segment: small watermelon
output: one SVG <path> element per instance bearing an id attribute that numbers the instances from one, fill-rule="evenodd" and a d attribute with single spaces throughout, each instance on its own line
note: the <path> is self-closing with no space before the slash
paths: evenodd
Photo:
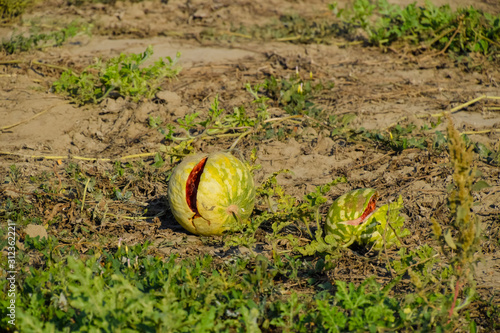
<path id="1" fill-rule="evenodd" d="M 375 210 L 378 193 L 375 189 L 365 188 L 351 191 L 341 196 L 334 201 L 328 212 L 325 228 L 325 236 L 332 235 L 338 242 L 344 246 L 348 246 L 358 240 L 366 226 L 364 223 L 368 220 Z"/>

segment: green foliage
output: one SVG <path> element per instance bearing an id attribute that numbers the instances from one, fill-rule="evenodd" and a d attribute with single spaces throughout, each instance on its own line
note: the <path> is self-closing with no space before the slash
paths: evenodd
<path id="1" fill-rule="evenodd" d="M 122 54 L 105 62 L 97 60 L 95 64 L 88 66 L 79 76 L 70 70 L 63 72 L 60 78 L 52 85 L 55 92 L 67 95 L 71 98 L 73 102 L 80 104 L 90 103 L 98 103 L 107 97 L 129 97 L 136 102 L 144 98 L 149 99 L 153 98 L 165 78 L 173 78 L 179 73 L 180 68 L 176 67 L 176 62 L 180 54 L 173 60 L 169 57 L 159 59 L 149 66 L 145 67 L 143 65 L 153 54 L 153 49 L 150 45 L 144 53 L 136 54 Z"/>
<path id="2" fill-rule="evenodd" d="M 129 247 L 121 243 L 111 252 L 91 251 L 85 256 L 79 256 L 73 247 L 58 245 L 50 240 L 28 240 L 26 251 L 43 253 L 41 267 L 32 267 L 17 278 L 21 287 L 18 294 L 17 325 L 28 331 L 141 331 L 145 332 L 168 331 L 184 332 L 281 330 L 298 332 L 395 331 L 405 327 L 420 331 L 446 327 L 445 321 L 440 321 L 437 315 L 444 311 L 438 306 L 428 306 L 438 299 L 449 300 L 442 295 L 427 298 L 411 293 L 403 297 L 392 297 L 394 282 L 383 286 L 370 277 L 359 285 L 336 280 L 334 286 L 323 285 L 325 289 L 312 293 L 283 293 L 276 281 L 285 275 L 291 279 L 321 273 L 326 262 L 320 260 L 315 267 L 306 261 L 286 256 L 284 260 L 272 262 L 260 254 L 249 260 L 235 257 L 227 261 L 217 261 L 209 255 L 192 259 L 182 259 L 172 256 L 163 260 L 148 254 L 149 243 Z M 407 269 L 419 270 L 420 266 L 413 263 L 416 253 L 407 253 L 402 249 L 403 266 Z M 0 300 L 2 315 L 2 326 L 6 328 L 5 313 L 6 295 L 2 293 Z M 428 260 L 421 266 L 430 267 Z M 423 249 L 418 253 L 429 252 Z"/>
<path id="3" fill-rule="evenodd" d="M 410 124 L 406 127 L 401 127 L 399 124 L 390 129 L 389 133 L 387 135 L 381 133 L 375 132 L 366 132 L 366 137 L 376 141 L 380 141 L 386 145 L 392 150 L 398 151 L 402 151 L 406 149 L 415 148 L 426 149 L 428 145 L 424 137 L 418 137 L 411 135 L 414 130 L 417 126 Z"/>
<path id="4" fill-rule="evenodd" d="M 159 117 L 150 117 L 149 122 L 150 126 L 157 129 L 167 140 L 174 141 L 192 141 L 198 139 L 204 139 L 220 137 L 238 137 L 237 142 L 241 138 L 251 133 L 259 134 L 259 132 L 267 135 L 271 129 L 270 121 L 282 121 L 288 118 L 280 118 L 270 119 L 267 102 L 270 99 L 258 92 L 264 84 L 258 84 L 252 87 L 249 83 L 244 86 L 254 99 L 251 103 L 257 105 L 253 114 L 249 114 L 244 106 L 235 107 L 232 113 L 220 107 L 220 102 L 217 94 L 211 104 L 206 115 L 199 112 L 187 114 L 182 118 L 177 119 L 178 125 L 186 135 L 184 136 L 175 135 L 179 132 L 179 128 L 169 123 L 163 124 Z"/>
<path id="5" fill-rule="evenodd" d="M 478 154 L 479 157 L 485 162 L 492 165 L 500 165 L 500 151 L 491 148 L 482 143 L 472 143 L 473 147 L 473 151 Z"/>
<path id="6" fill-rule="evenodd" d="M 14 164 L 12 164 L 9 168 L 9 177 L 8 175 L 5 179 L 5 182 L 17 182 L 20 178 L 21 174 L 21 170 Z"/>
<path id="7" fill-rule="evenodd" d="M 223 134 L 230 130 L 242 127 L 254 127 L 257 119 L 248 117 L 244 107 L 242 106 L 235 108 L 233 114 L 225 114 L 225 109 L 219 107 L 219 96 L 216 95 L 208 110 L 207 117 L 203 120 L 198 122 L 194 121 L 200 116 L 199 112 L 185 115 L 184 118 L 177 119 L 177 124 L 187 132 L 188 132 L 200 126 L 203 128 L 203 132 L 207 135 Z"/>
<path id="8" fill-rule="evenodd" d="M 34 2 L 33 0 L 0 0 L 0 19 L 2 23 L 10 21 L 17 17 L 20 17 L 24 13 L 26 9 L 30 7 Z"/>
<path id="9" fill-rule="evenodd" d="M 167 140 L 176 141 L 182 141 L 221 136 L 241 136 L 240 131 L 247 131 L 269 117 L 266 113 L 267 107 L 264 103 L 264 109 L 258 112 L 257 117 L 250 117 L 247 113 L 244 106 L 234 108 L 233 113 L 229 113 L 220 107 L 220 103 L 218 94 L 212 102 L 206 115 L 203 115 L 198 112 L 187 114 L 182 118 L 176 119 L 179 126 L 186 133 L 186 137 L 176 136 L 177 128 L 171 124 L 162 125 L 161 119 L 150 117 L 149 122 L 150 126 L 157 129 Z M 194 131 L 199 133 L 193 135 Z"/>
<path id="10" fill-rule="evenodd" d="M 346 327 L 350 331 L 365 331 L 376 332 L 378 328 L 383 327 L 386 329 L 394 329 L 395 327 L 399 304 L 395 299 L 391 299 L 388 295 L 390 288 L 383 288 L 372 279 L 367 279 L 357 288 L 352 282 L 348 284 L 342 281 L 336 281 L 337 290 L 335 297 L 338 304 L 346 310 L 348 319 Z"/>
<path id="11" fill-rule="evenodd" d="M 245 87 L 254 99 L 251 106 L 242 105 L 234 108 L 232 113 L 221 107 L 218 95 L 212 101 L 207 113 L 198 112 L 187 114 L 176 120 L 178 127 L 170 123 L 163 124 L 160 117 L 150 117 L 149 124 L 152 128 L 156 128 L 168 141 L 182 141 L 220 137 L 238 137 L 237 141 L 242 137 L 249 134 L 253 134 L 259 137 L 267 139 L 274 137 L 284 139 L 292 130 L 283 126 L 272 126 L 272 123 L 279 123 L 306 115 L 318 118 L 321 111 L 312 101 L 318 93 L 324 90 L 323 83 L 314 83 L 311 72 L 309 80 L 302 80 L 297 71 L 295 77 L 290 80 L 283 79 L 279 80 L 273 77 L 253 86 L 246 83 Z M 268 110 L 270 101 L 283 108 L 290 115 L 271 119 Z M 346 126 L 348 122 L 348 116 L 342 118 L 343 125 Z M 252 112 L 248 112 L 247 109 L 253 108 Z M 184 131 L 184 136 L 177 134 Z"/>
<path id="12" fill-rule="evenodd" d="M 342 133 L 353 138 L 361 136 L 369 140 L 382 145 L 388 149 L 398 152 L 408 149 L 414 148 L 441 151 L 446 147 L 447 141 L 446 137 L 439 131 L 429 132 L 442 122 L 438 121 L 437 123 L 433 123 L 429 126 L 425 125 L 420 128 L 411 123 L 405 126 L 397 125 L 391 127 L 385 131 L 372 130 L 368 130 L 363 127 L 355 130 L 350 133 L 345 130 Z"/>
<path id="13" fill-rule="evenodd" d="M 417 45 L 423 44 L 429 47 L 458 56 L 476 52 L 483 54 L 493 59 L 497 56 L 500 45 L 496 42 L 500 37 L 500 16 L 495 16 L 470 7 L 452 11 L 449 5 L 437 7 L 427 0 L 424 6 L 417 6 L 416 2 L 402 8 L 397 5 L 391 4 L 386 0 L 380 0 L 373 2 L 366 0 L 355 0 L 350 7 L 339 9 L 336 3 L 329 5 L 330 9 L 343 21 L 346 30 L 351 34 L 355 34 L 355 29 L 360 28 L 365 31 L 371 44 L 378 46 L 386 46 L 398 42 L 405 42 Z"/>
<path id="14" fill-rule="evenodd" d="M 356 118 L 356 114 L 349 113 L 341 116 L 334 115 L 330 115 L 327 122 L 328 124 L 332 129 L 330 134 L 332 137 L 341 136 L 339 137 L 346 136 L 347 136 L 351 129 L 349 126 L 350 122 Z"/>
<path id="15" fill-rule="evenodd" d="M 278 80 L 273 76 L 265 80 L 263 87 L 266 94 L 280 106 L 290 115 L 303 115 L 316 116 L 322 110 L 313 103 L 314 94 L 324 89 L 324 86 L 320 83 L 314 84 L 313 80 L 302 80 L 300 77 L 297 68 L 297 73 L 290 80 L 284 79 Z"/>
<path id="16" fill-rule="evenodd" d="M 489 60 L 498 61 L 500 32 L 500 16 L 482 12 L 472 7 L 459 9 L 454 12 L 449 5 L 436 6 L 427 0 L 423 6 L 412 3 L 403 8 L 386 0 L 355 0 L 342 9 L 335 1 L 328 6 L 331 11 L 340 20 L 332 22 L 323 18 L 305 17 L 298 15 L 282 15 L 278 21 L 266 25 L 249 27 L 243 26 L 231 28 L 231 32 L 218 34 L 208 29 L 202 32 L 202 38 L 236 38 L 241 37 L 267 40 L 271 39 L 281 41 L 297 43 L 330 43 L 334 37 L 345 37 L 352 40 L 359 39 L 359 30 L 364 32 L 363 37 L 369 44 L 385 48 L 396 43 L 409 44 L 413 45 L 416 51 L 421 49 L 432 48 L 437 50 L 441 53 L 447 53 L 458 59 L 471 53 L 479 53 L 485 55 Z"/>
<path id="17" fill-rule="evenodd" d="M 91 26 L 72 21 L 68 26 L 56 31 L 48 32 L 38 32 L 39 29 L 35 27 L 31 28 L 30 33 L 27 37 L 23 34 L 12 34 L 9 40 L 2 40 L 1 49 L 5 51 L 8 54 L 12 54 L 18 52 L 24 52 L 36 49 L 42 49 L 48 47 L 57 47 L 62 45 L 69 39 L 81 33 L 85 33 L 90 34 Z"/>
<path id="18" fill-rule="evenodd" d="M 77 259 L 63 248 L 56 260 L 48 262 L 39 269 L 32 268 L 23 279 L 18 312 L 18 325 L 28 330 L 47 330 L 51 329 L 76 331 L 97 329 L 107 332 L 122 330 L 148 331 L 177 331 L 182 332 L 224 330 L 230 327 L 256 326 L 255 320 L 261 313 L 261 306 L 253 301 L 252 296 L 272 287 L 272 270 L 268 270 L 268 263 L 264 261 L 252 270 L 247 269 L 248 262 L 237 260 L 234 264 L 219 266 L 217 271 L 209 256 L 192 261 L 184 260 L 178 264 L 175 255 L 165 262 L 146 254 L 148 244 L 129 247 L 120 245 L 114 254 L 96 252 L 85 260 Z M 36 245 L 41 250 L 55 251 L 50 244 L 45 250 L 42 245 Z"/>

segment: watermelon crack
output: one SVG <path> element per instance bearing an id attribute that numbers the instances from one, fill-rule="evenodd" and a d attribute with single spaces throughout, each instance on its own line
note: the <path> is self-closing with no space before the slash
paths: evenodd
<path id="1" fill-rule="evenodd" d="M 204 157 L 192 170 L 189 175 L 186 184 L 186 200 L 187 204 L 191 210 L 195 215 L 190 219 L 195 227 L 194 223 L 194 219 L 198 217 L 202 217 L 199 213 L 197 207 L 197 194 L 201 176 L 204 170 L 208 157 Z M 210 226 L 210 221 L 207 220 L 209 224 Z"/>
<path id="2" fill-rule="evenodd" d="M 352 220 L 340 222 L 340 224 L 350 225 L 355 226 L 359 225 L 365 222 L 374 213 L 376 206 L 377 197 L 375 194 L 370 200 L 365 210 L 361 216 L 359 218 Z"/>

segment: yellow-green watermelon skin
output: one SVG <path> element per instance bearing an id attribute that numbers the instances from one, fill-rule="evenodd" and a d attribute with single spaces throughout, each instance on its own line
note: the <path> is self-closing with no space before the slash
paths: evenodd
<path id="1" fill-rule="evenodd" d="M 174 170 L 169 180 L 168 193 L 168 199 L 171 210 L 176 220 L 188 231 L 194 234 L 206 236 L 219 235 L 237 225 L 247 222 L 253 210 L 255 199 L 255 188 L 253 176 L 245 164 L 229 153 L 223 152 L 219 152 L 211 154 L 198 154 L 185 158 Z M 186 198 L 187 194 L 186 185 L 192 171 L 205 157 L 207 158 L 200 177 L 196 193 L 196 212 L 190 207 Z"/>

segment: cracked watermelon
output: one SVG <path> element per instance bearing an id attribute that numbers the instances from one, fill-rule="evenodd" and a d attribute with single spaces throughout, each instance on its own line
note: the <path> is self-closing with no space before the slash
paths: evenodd
<path id="1" fill-rule="evenodd" d="M 378 193 L 375 189 L 365 188 L 351 191 L 341 196 L 334 201 L 328 212 L 325 228 L 325 235 L 332 237 L 344 246 L 349 246 L 354 242 L 359 240 L 364 231 L 367 226 L 366 223 L 372 215 L 375 210 Z"/>
<path id="2" fill-rule="evenodd" d="M 245 164 L 229 153 L 218 152 L 210 154 L 198 154 L 185 158 L 174 170 L 169 180 L 168 193 L 168 199 L 171 210 L 175 218 L 185 229 L 194 234 L 206 236 L 221 234 L 225 231 L 247 222 L 253 210 L 255 199 L 255 187 L 252 174 Z"/>

